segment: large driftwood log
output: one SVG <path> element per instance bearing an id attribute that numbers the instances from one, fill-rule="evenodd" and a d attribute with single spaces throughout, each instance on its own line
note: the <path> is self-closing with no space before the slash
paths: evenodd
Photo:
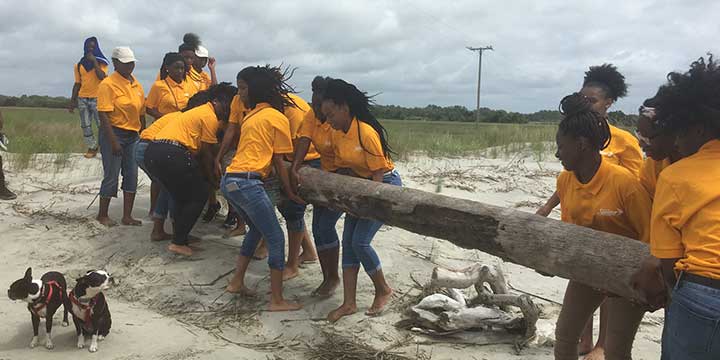
<path id="1" fill-rule="evenodd" d="M 299 194 L 308 202 L 348 212 L 360 217 L 377 219 L 389 225 L 395 226 L 417 233 L 447 240 L 463 248 L 480 250 L 511 262 L 535 269 L 542 272 L 563 277 L 628 298 L 643 301 L 642 296 L 630 286 L 630 277 L 638 269 L 642 259 L 649 255 L 647 246 L 641 242 L 616 235 L 605 233 L 516 210 L 405 188 L 324 172 L 304 166 L 300 171 L 302 182 Z"/>

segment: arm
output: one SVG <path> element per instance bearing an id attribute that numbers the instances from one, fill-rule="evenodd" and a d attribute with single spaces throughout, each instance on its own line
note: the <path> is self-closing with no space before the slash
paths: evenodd
<path id="1" fill-rule="evenodd" d="M 81 85 L 78 81 L 73 85 L 71 97 L 68 107 L 68 112 L 73 113 L 75 108 L 77 108 L 78 104 L 78 96 Z"/>
<path id="2" fill-rule="evenodd" d="M 308 152 L 311 141 L 308 137 L 300 137 L 295 145 L 294 159 L 292 164 L 290 173 L 291 179 L 292 184 L 294 184 L 294 190 L 297 191 L 297 189 L 300 185 L 300 180 L 299 169 L 302 164 L 304 159 Z"/>
<path id="3" fill-rule="evenodd" d="M 216 60 L 213 56 L 208 59 L 208 68 L 210 69 L 211 77 L 211 85 L 217 85 L 218 83 L 216 72 Z"/>
<path id="4" fill-rule="evenodd" d="M 200 148 L 196 154 L 195 157 L 198 162 L 201 171 L 206 178 L 210 184 L 217 188 L 219 183 L 219 178 L 213 170 L 213 149 L 216 148 L 216 144 L 201 142 Z"/>
<path id="5" fill-rule="evenodd" d="M 275 171 L 281 182 L 282 187 L 287 197 L 291 200 L 296 202 L 300 204 L 305 204 L 305 201 L 299 197 L 292 187 L 291 187 L 287 169 L 285 165 L 284 154 L 273 154 L 272 160 Z"/>
<path id="6" fill-rule="evenodd" d="M 372 180 L 378 182 L 382 183 L 385 171 L 381 170 L 377 171 L 372 173 Z"/>
<path id="7" fill-rule="evenodd" d="M 676 281 L 677 281 L 674 268 L 676 262 L 680 260 L 680 258 L 674 258 L 670 259 L 660 259 L 660 265 L 663 277 L 665 281 L 667 287 L 671 289 L 675 286 Z"/>
<path id="8" fill-rule="evenodd" d="M 109 120 L 108 112 L 99 112 L 99 117 L 102 130 L 110 142 L 113 154 L 118 156 L 122 154 L 122 148 L 118 142 L 113 131 L 112 132 L 112 127 Z"/>
<path id="9" fill-rule="evenodd" d="M 154 118 L 154 119 L 158 119 L 163 116 L 156 108 L 146 107 L 146 113 Z"/>
<path id="10" fill-rule="evenodd" d="M 142 115 L 140 115 L 139 119 L 141 126 L 140 132 L 147 128 L 146 122 L 146 118 L 144 114 Z"/>
<path id="11" fill-rule="evenodd" d="M 93 56 L 93 60 L 95 65 L 94 70 L 97 77 L 101 82 L 106 76 L 107 76 L 105 72 L 102 70 L 97 61 Z"/>
<path id="12" fill-rule="evenodd" d="M 552 212 L 552 210 L 560 204 L 560 199 L 558 194 L 556 190 L 553 194 L 541 208 L 536 211 L 536 214 L 539 215 L 546 217 Z"/>
<path id="13" fill-rule="evenodd" d="M 225 131 L 222 142 L 220 146 L 216 157 L 215 158 L 215 172 L 216 176 L 220 177 L 222 173 L 222 159 L 231 147 L 233 142 L 237 142 L 236 137 L 239 133 L 239 128 L 238 124 L 234 123 L 229 123 Z"/>

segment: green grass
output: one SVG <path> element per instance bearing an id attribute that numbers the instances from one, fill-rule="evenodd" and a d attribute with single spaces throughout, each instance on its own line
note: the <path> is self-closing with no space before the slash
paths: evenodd
<path id="1" fill-rule="evenodd" d="M 545 124 L 499 124 L 388 120 L 380 120 L 389 132 L 390 143 L 400 159 L 412 153 L 423 152 L 430 156 L 458 156 L 490 148 L 486 154 L 492 157 L 511 154 L 520 151 L 530 151 L 541 161 L 547 152 L 543 143 L 553 141 L 557 125 Z M 85 151 L 77 111 L 73 115 L 62 109 L 16 108 L 1 108 L 5 122 L 4 131 L 10 139 L 9 151 L 22 154 L 15 158 L 17 162 L 30 161 L 30 154 L 39 153 L 56 153 L 65 154 Z"/>
<path id="2" fill-rule="evenodd" d="M 539 157 L 544 156 L 546 150 L 544 143 L 554 141 L 557 125 L 539 124 L 504 124 L 468 123 L 392 120 L 380 120 L 388 131 L 390 144 L 401 157 L 411 153 L 421 151 L 430 156 L 457 156 L 490 148 L 488 155 L 495 157 L 524 150 L 530 150 Z"/>
<path id="3" fill-rule="evenodd" d="M 3 131 L 8 137 L 10 141 L 9 151 L 22 154 L 47 153 L 63 153 L 82 152 L 86 150 L 80 126 L 78 111 L 77 109 L 73 115 L 62 109 L 26 108 L 9 108 L 0 108 L 4 119 L 4 126 Z"/>

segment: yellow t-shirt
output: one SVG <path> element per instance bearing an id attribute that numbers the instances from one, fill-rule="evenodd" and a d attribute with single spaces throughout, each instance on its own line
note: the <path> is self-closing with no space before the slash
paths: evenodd
<path id="1" fill-rule="evenodd" d="M 288 97 L 294 102 L 296 106 L 289 106 L 285 107 L 284 112 L 289 121 L 292 140 L 293 140 L 294 146 L 299 138 L 298 131 L 305 118 L 305 116 L 311 109 L 310 105 L 304 100 L 295 94 L 288 94 Z M 314 160 L 320 158 L 320 155 L 311 144 L 305 157 L 304 161 Z M 288 158 L 291 162 L 294 157 L 291 153 Z"/>
<path id="2" fill-rule="evenodd" d="M 653 160 L 652 158 L 646 158 L 643 163 L 639 174 L 639 178 L 641 183 L 648 193 L 650 195 L 651 199 L 654 198 L 657 180 L 661 172 L 667 167 L 671 165 L 670 161 L 671 160 L 667 159 L 660 161 Z"/>
<path id="3" fill-rule="evenodd" d="M 78 97 L 87 98 L 97 98 L 98 94 L 98 88 L 101 81 L 97 76 L 95 69 L 88 71 L 81 65 L 75 63 L 74 72 L 75 83 L 80 83 L 81 85 L 78 95 Z M 98 62 L 99 67 L 107 76 L 108 70 L 108 65 Z"/>
<path id="4" fill-rule="evenodd" d="M 144 96 L 144 91 L 141 85 L 133 75 L 133 82 L 131 82 L 118 73 L 114 72 L 101 82 L 98 88 L 98 95 L 97 108 L 99 112 L 109 112 L 109 118 L 111 126 L 126 130 L 139 131 L 141 128 L 140 116 L 145 115 Z"/>
<path id="5" fill-rule="evenodd" d="M 203 76 L 204 72 L 199 72 L 192 66 L 187 75 L 187 81 L 191 82 L 194 86 L 196 88 L 196 92 L 202 91 L 208 89 L 210 85 L 209 81 L 206 82 L 206 77 Z"/>
<path id="6" fill-rule="evenodd" d="M 655 257 L 663 259 L 681 258 L 675 265 L 676 271 L 686 271 L 693 274 L 710 278 L 720 279 L 720 165 L 720 140 L 712 140 L 701 147 L 697 153 L 674 163 L 660 174 L 657 184 L 652 212 L 651 233 L 651 252 Z"/>
<path id="7" fill-rule="evenodd" d="M 394 165 L 391 160 L 384 155 L 379 136 L 375 129 L 367 123 L 353 119 L 347 133 L 340 131 L 336 131 L 332 132 L 332 141 L 334 152 L 335 166 L 338 168 L 348 168 L 361 177 L 370 178 L 374 172 L 380 171 L 387 172 L 394 169 Z"/>
<path id="8" fill-rule="evenodd" d="M 239 126 L 241 123 L 247 112 L 247 110 L 245 106 L 238 95 L 235 95 L 231 102 L 229 119 L 229 123 L 235 124 Z"/>
<path id="9" fill-rule="evenodd" d="M 159 118 L 143 131 L 140 133 L 140 138 L 144 140 L 155 140 L 155 137 L 166 125 L 175 120 L 183 113 L 178 111 L 169 113 Z"/>
<path id="10" fill-rule="evenodd" d="M 333 171 L 337 170 L 334 159 L 334 148 L 332 142 L 332 135 L 335 130 L 330 125 L 327 121 L 323 123 L 316 117 L 312 107 L 306 114 L 297 134 L 297 138 L 304 137 L 312 141 L 311 147 L 308 152 L 313 148 L 319 153 L 321 161 L 321 168 L 326 171 Z"/>
<path id="11" fill-rule="evenodd" d="M 642 151 L 636 138 L 630 133 L 611 125 L 610 126 L 611 141 L 607 148 L 601 151 L 601 154 L 611 161 L 611 163 L 619 165 L 629 170 L 637 176 L 642 165 L 643 159 Z"/>
<path id="12" fill-rule="evenodd" d="M 160 113 L 164 115 L 169 113 L 183 110 L 187 105 L 190 98 L 197 92 L 194 85 L 190 84 L 190 82 L 186 80 L 180 83 L 176 82 L 168 76 L 163 80 L 159 80 L 154 83 L 148 95 L 146 102 L 146 107 L 157 109 Z"/>
<path id="13" fill-rule="evenodd" d="M 649 228 L 651 205 L 650 197 L 640 183 L 637 177 L 626 169 L 610 163 L 603 157 L 601 164 L 594 177 L 586 184 L 580 183 L 573 172 L 567 171 L 562 172 L 557 180 L 557 191 L 561 201 L 561 220 L 570 223 L 639 240 L 645 242 L 649 242 Z"/>
<path id="14" fill-rule="evenodd" d="M 212 103 L 208 103 L 179 114 L 176 120 L 170 122 L 155 135 L 155 140 L 171 140 L 179 142 L 185 146 L 192 152 L 198 151 L 201 142 L 212 144 L 217 143 L 217 132 L 219 124 Z"/>
<path id="15" fill-rule="evenodd" d="M 257 172 L 264 178 L 269 175 L 272 165 L 272 158 L 274 154 L 287 154 L 292 153 L 293 149 L 290 133 L 289 123 L 285 115 L 273 108 L 267 103 L 260 103 L 247 114 L 242 122 L 239 141 L 235 155 L 231 163 L 226 169 L 226 173 Z"/>

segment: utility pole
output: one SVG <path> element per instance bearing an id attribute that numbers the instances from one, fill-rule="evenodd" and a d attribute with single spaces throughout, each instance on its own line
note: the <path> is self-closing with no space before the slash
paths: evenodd
<path id="1" fill-rule="evenodd" d="M 489 50 L 494 50 L 492 46 L 487 46 L 483 47 L 465 47 L 469 50 L 478 52 L 479 57 L 478 68 L 478 77 L 477 94 L 476 117 L 476 122 L 480 122 L 480 97 L 481 79 L 482 57 L 484 51 Z"/>

